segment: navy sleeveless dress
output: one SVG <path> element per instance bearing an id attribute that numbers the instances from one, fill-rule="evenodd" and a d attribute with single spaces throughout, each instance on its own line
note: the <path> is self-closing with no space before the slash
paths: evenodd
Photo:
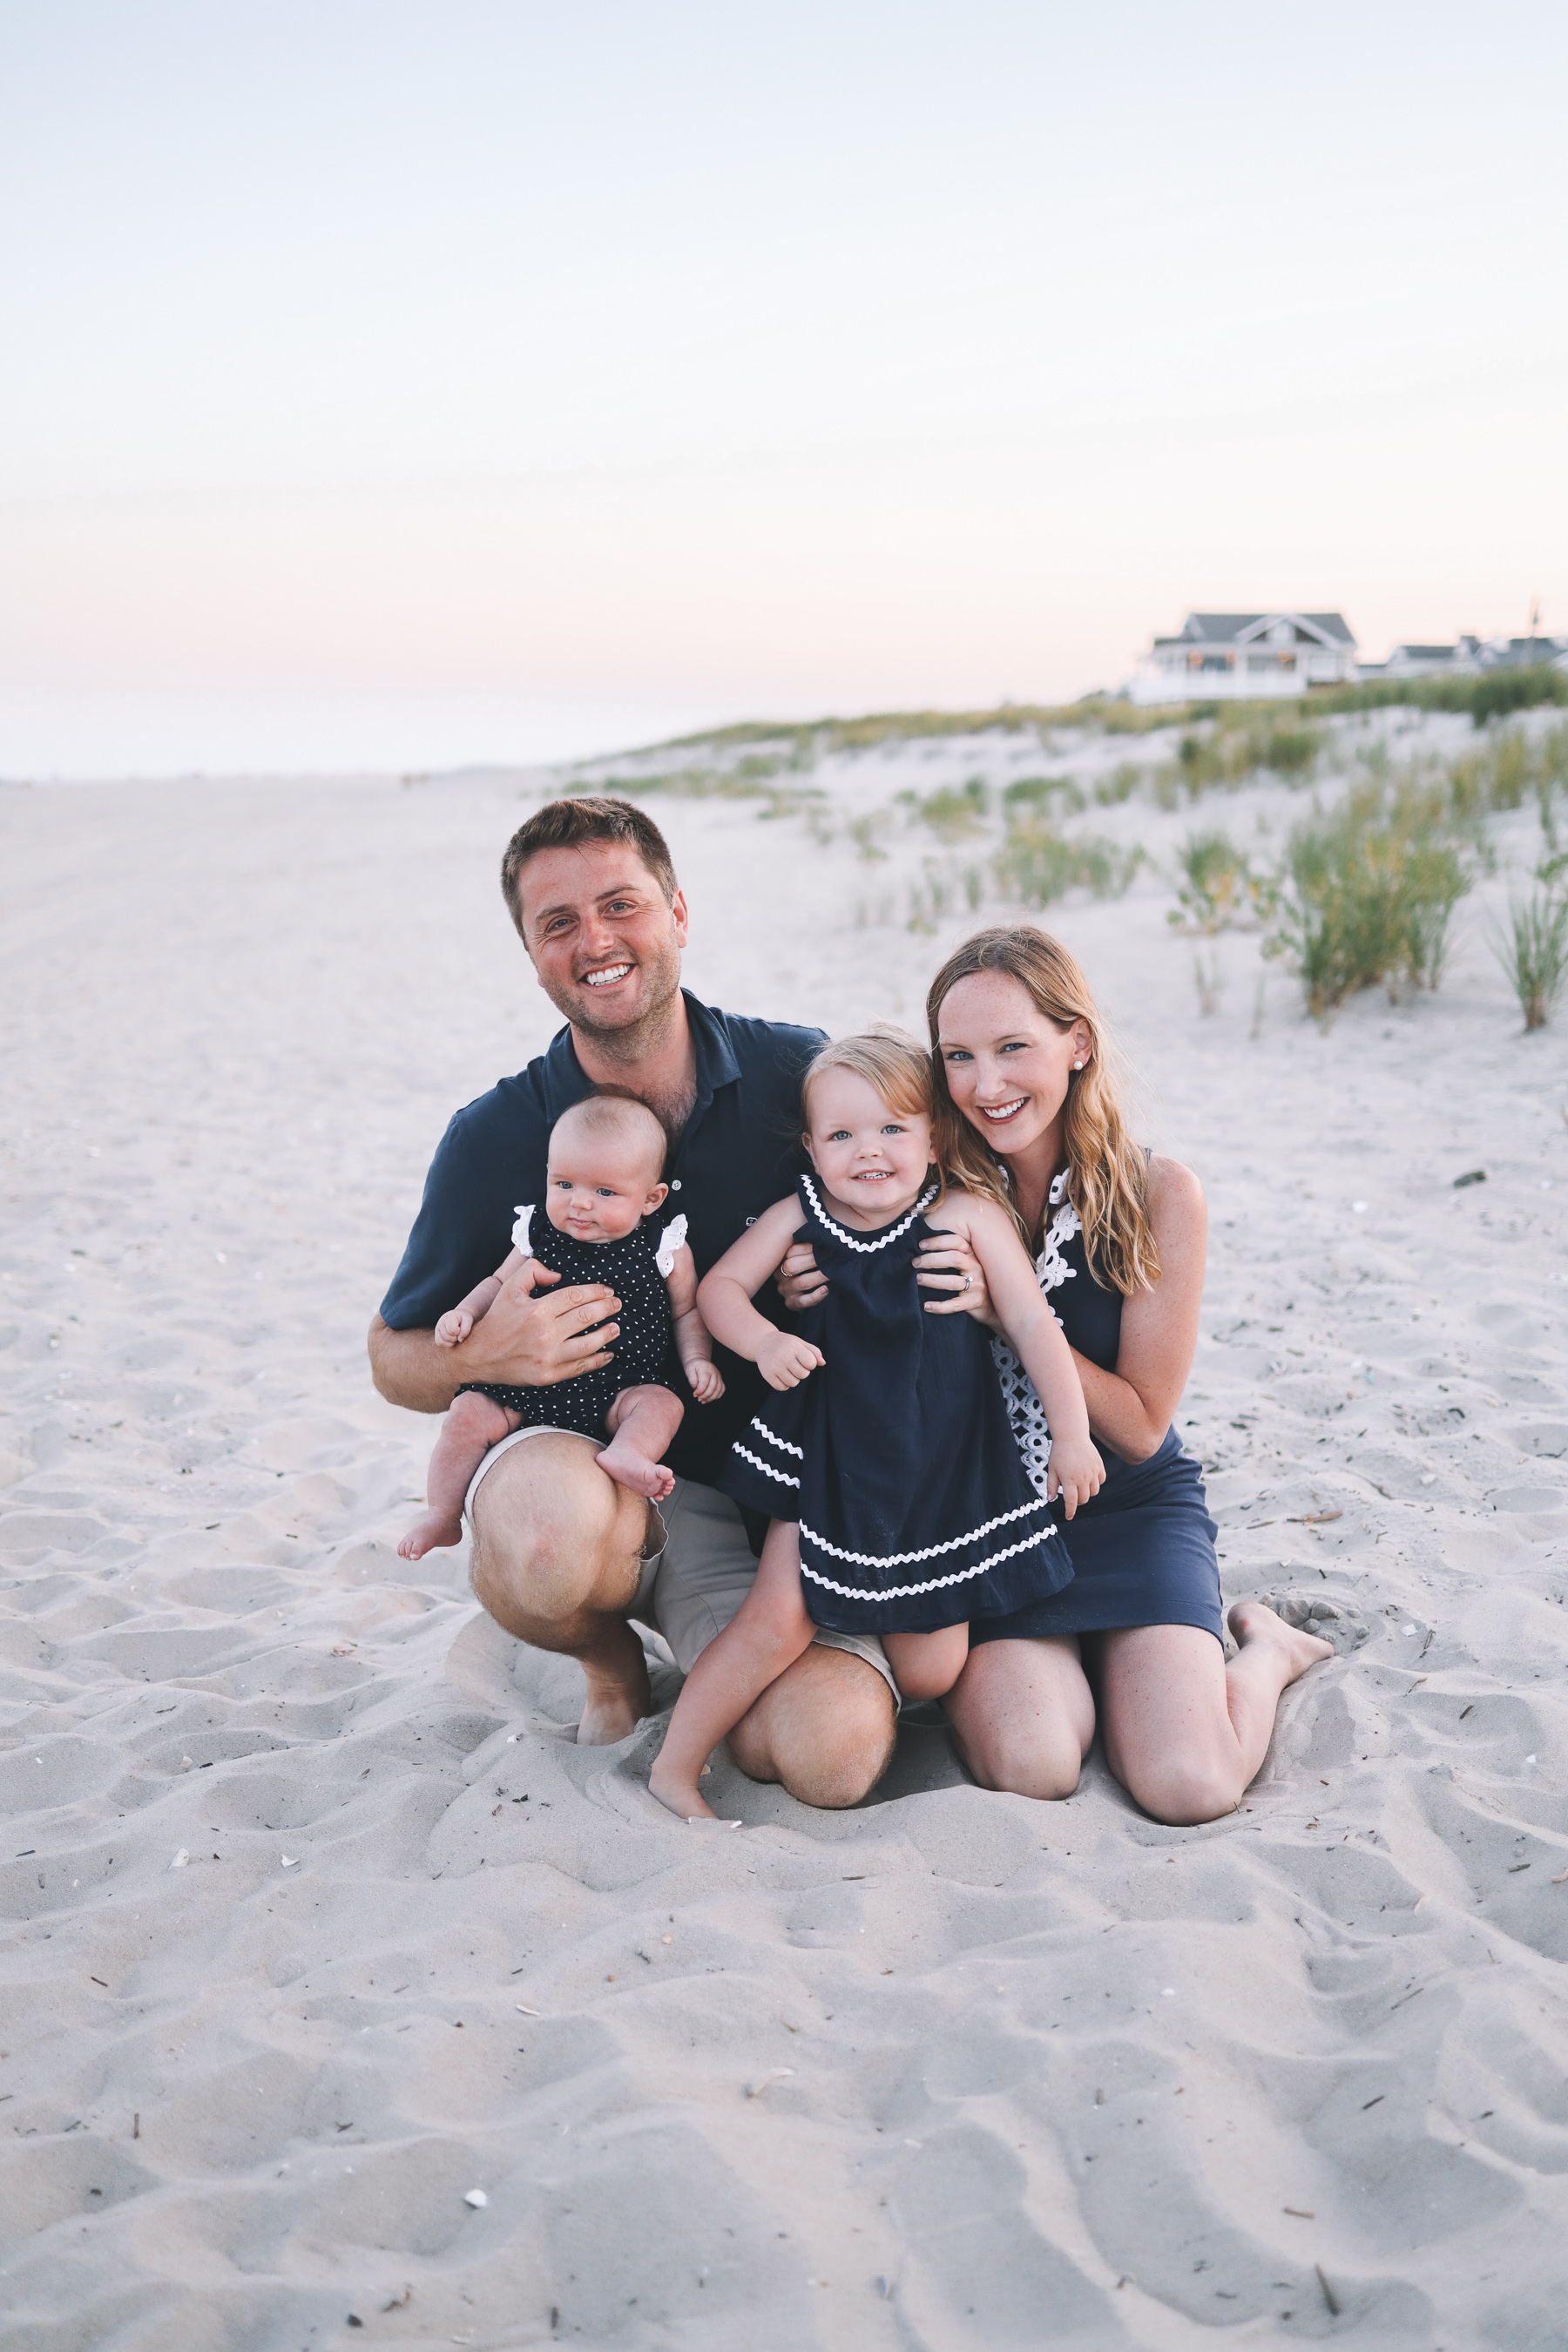
<path id="1" fill-rule="evenodd" d="M 685 1239 L 686 1219 L 677 1218 L 659 1237 L 647 1222 L 616 1241 L 589 1244 L 552 1226 L 541 1209 L 519 1207 L 512 1239 L 521 1253 L 562 1276 L 562 1286 L 599 1283 L 610 1286 L 620 1302 L 619 1334 L 611 1363 L 546 1387 L 467 1382 L 456 1392 L 472 1389 L 521 1413 L 522 1426 L 552 1427 L 598 1438 L 605 1436 L 605 1418 L 617 1393 L 647 1383 L 668 1386 L 684 1400 L 689 1393 L 674 1344 L 673 1317 L 661 1257 L 668 1259 Z"/>
<path id="2" fill-rule="evenodd" d="M 1223 1611 L 1215 1551 L 1216 1525 L 1208 1514 L 1200 1465 L 1184 1454 L 1173 1424 L 1154 1454 L 1141 1464 L 1128 1463 L 1098 1440 L 1107 1475 L 1100 1494 L 1076 1512 L 1069 1530 L 1075 1578 L 1065 1591 L 1005 1616 L 989 1616 L 972 1629 L 971 1643 L 1100 1632 L 1163 1623 L 1194 1624 L 1224 1641 Z M 1065 1171 L 1049 1188 L 1047 1233 L 1036 1269 L 1070 1346 L 1101 1369 L 1113 1371 L 1121 1342 L 1121 1294 L 1092 1280 L 1079 1220 L 1069 1200 Z M 1031 1381 L 1005 1341 L 992 1343 L 1018 1444 L 1030 1471 L 1043 1482 L 1044 1410 Z"/>
<path id="3" fill-rule="evenodd" d="M 805 1220 L 795 1237 L 809 1239 L 829 1285 L 826 1298 L 799 1316 L 795 1328 L 822 1349 L 826 1364 L 791 1391 L 771 1391 L 733 1449 L 721 1486 L 740 1504 L 798 1524 L 803 1595 L 815 1623 L 842 1633 L 924 1632 L 1036 1604 L 1066 1584 L 1073 1572 L 1066 1541 L 1027 1475 L 1014 1438 L 985 1331 L 968 1316 L 926 1316 L 912 1268 L 913 1256 L 931 1234 L 922 1212 L 938 1197 L 934 1183 L 905 1217 L 877 1234 L 854 1235 L 826 1216 L 809 1178 L 799 1186 Z"/>

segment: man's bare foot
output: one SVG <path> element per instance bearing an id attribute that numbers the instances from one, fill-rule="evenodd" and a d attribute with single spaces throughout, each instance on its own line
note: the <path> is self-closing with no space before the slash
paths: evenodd
<path id="1" fill-rule="evenodd" d="M 578 1745 L 614 1745 L 629 1737 L 642 1718 L 652 1711 L 652 1697 L 644 1654 L 637 1638 L 623 1622 L 619 1629 L 626 1641 L 615 1643 L 618 1655 L 603 1663 L 583 1660 L 587 1686 L 585 1701 L 575 1736 Z"/>
<path id="2" fill-rule="evenodd" d="M 416 1561 L 431 1549 L 454 1548 L 462 1541 L 461 1515 L 444 1517 L 432 1513 L 405 1534 L 397 1546 L 397 1556 Z"/>
<path id="3" fill-rule="evenodd" d="M 623 1486 L 656 1501 L 665 1499 L 674 1488 L 674 1475 L 667 1467 L 649 1460 L 619 1436 L 595 1457 L 599 1467 Z"/>
<path id="4" fill-rule="evenodd" d="M 671 1812 L 687 1821 L 717 1818 L 698 1790 L 695 1780 L 668 1766 L 662 1752 L 651 1767 L 649 1783 L 651 1791 Z"/>
<path id="5" fill-rule="evenodd" d="M 1253 1643 L 1266 1643 L 1283 1651 L 1289 1669 L 1283 1676 L 1282 1688 L 1298 1678 L 1314 1664 L 1335 1654 L 1331 1643 L 1292 1626 L 1261 1601 L 1239 1601 L 1229 1609 L 1227 1622 L 1240 1649 Z"/>

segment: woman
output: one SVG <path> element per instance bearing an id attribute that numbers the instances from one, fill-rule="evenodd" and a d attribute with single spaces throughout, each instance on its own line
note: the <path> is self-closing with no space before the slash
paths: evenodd
<path id="1" fill-rule="evenodd" d="M 1069 1538 L 1075 1577 L 1059 1593 L 1011 1617 L 975 1622 L 969 1662 L 944 1704 L 964 1761 L 982 1786 L 1049 1799 L 1071 1794 L 1100 1716 L 1110 1768 L 1144 1811 L 1172 1824 L 1203 1822 L 1233 1810 L 1264 1760 L 1281 1690 L 1332 1649 L 1254 1601 L 1235 1604 L 1228 1618 L 1239 1652 L 1226 1666 L 1215 1536 L 1197 1464 L 1184 1455 L 1171 1420 L 1194 1360 L 1203 1279 L 1207 1215 L 1198 1179 L 1181 1163 L 1142 1152 L 1127 1137 L 1095 1002 L 1075 958 L 1032 925 L 983 930 L 948 958 L 928 992 L 941 1159 L 972 1190 L 1011 1210 L 1074 1353 L 1108 1479 L 1100 1496 L 1077 1512 Z M 1003 1341 L 997 1358 L 1022 1445 L 1044 1434 L 1037 1398 Z M 948 1277 L 973 1290 L 973 1270 Z"/>

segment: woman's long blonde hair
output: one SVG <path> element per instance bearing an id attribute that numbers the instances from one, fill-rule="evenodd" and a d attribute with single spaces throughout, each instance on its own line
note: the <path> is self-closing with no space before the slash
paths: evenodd
<path id="1" fill-rule="evenodd" d="M 933 1147 L 940 1165 L 967 1190 L 1005 1206 L 1022 1234 L 1022 1223 L 999 1160 L 952 1102 L 939 1042 L 940 1010 L 956 982 L 982 972 L 999 972 L 1018 982 L 1037 1011 L 1063 1033 L 1081 1020 L 1092 1034 L 1095 1047 L 1084 1068 L 1070 1074 L 1064 1112 L 1068 1193 L 1083 1229 L 1089 1266 L 1094 1280 L 1128 1297 L 1157 1284 L 1162 1268 L 1150 1217 L 1146 1157 L 1128 1136 L 1118 1097 L 1118 1075 L 1107 1033 L 1080 966 L 1062 943 L 1031 925 L 983 929 L 953 952 L 933 979 L 927 996 L 935 1109 Z"/>

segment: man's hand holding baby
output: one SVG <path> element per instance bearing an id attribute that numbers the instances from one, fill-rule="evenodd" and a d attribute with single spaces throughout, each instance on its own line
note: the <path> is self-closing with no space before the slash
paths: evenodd
<path id="1" fill-rule="evenodd" d="M 620 1302 L 614 1291 L 603 1285 L 581 1285 L 552 1291 L 562 1278 L 534 1259 L 527 1259 L 503 1282 L 494 1303 L 462 1343 L 465 1379 L 519 1386 L 550 1386 L 611 1361 L 619 1328 L 613 1321 L 598 1331 L 591 1328 L 619 1311 Z"/>

